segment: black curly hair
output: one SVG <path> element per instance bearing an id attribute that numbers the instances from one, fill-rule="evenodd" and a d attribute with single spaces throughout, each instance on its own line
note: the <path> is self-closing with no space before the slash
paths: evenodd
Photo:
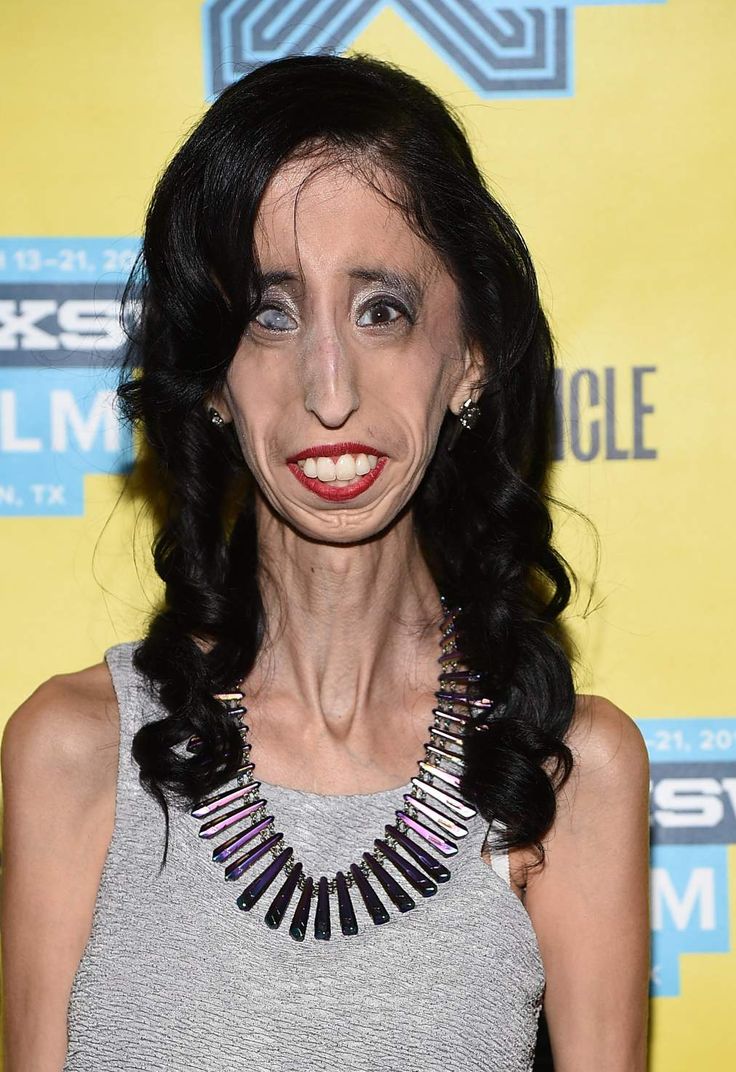
<path id="1" fill-rule="evenodd" d="M 439 591 L 462 610 L 458 621 L 470 664 L 487 673 L 496 705 L 467 744 L 467 765 L 461 789 L 487 820 L 503 823 L 502 847 L 535 846 L 538 865 L 545 859 L 542 838 L 554 821 L 557 792 L 571 774 L 574 759 L 565 739 L 576 705 L 570 649 L 560 618 L 577 584 L 574 572 L 552 544 L 551 496 L 545 487 L 554 441 L 554 353 L 529 251 L 514 222 L 488 190 L 458 119 L 433 91 L 397 67 L 364 55 L 292 56 L 262 65 L 225 89 L 195 126 L 162 173 L 147 211 L 143 247 L 123 292 L 123 317 L 130 339 L 117 392 L 123 416 L 141 429 L 164 508 L 152 550 L 166 594 L 134 658 L 168 715 L 138 729 L 131 749 L 144 787 L 161 804 L 166 820 L 165 865 L 169 834 L 168 794 L 191 806 L 234 776 L 242 758 L 239 729 L 212 696 L 249 674 L 265 636 L 265 610 L 259 589 L 254 487 L 231 424 L 219 429 L 208 422 L 205 402 L 223 385 L 228 366 L 261 298 L 253 225 L 266 187 L 280 166 L 300 155 L 331 154 L 352 167 L 379 167 L 392 181 L 391 197 L 444 263 L 459 288 L 462 331 L 482 351 L 487 368 L 478 425 L 446 450 L 455 418 L 447 413 L 433 458 L 410 506 L 422 550 Z M 204 741 L 201 750 L 187 755 L 173 748 L 194 733 Z"/>

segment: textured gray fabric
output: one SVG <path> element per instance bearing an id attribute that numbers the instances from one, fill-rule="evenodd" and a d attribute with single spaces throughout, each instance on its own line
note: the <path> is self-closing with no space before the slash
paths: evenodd
<path id="1" fill-rule="evenodd" d="M 224 882 L 223 866 L 212 861 L 212 844 L 197 836 L 200 823 L 182 809 L 173 809 L 168 863 L 159 876 L 164 824 L 159 806 L 142 790 L 130 752 L 131 738 L 141 724 L 164 716 L 130 662 L 135 643 L 114 645 L 105 654 L 119 702 L 121 732 L 115 825 L 96 902 L 91 935 L 74 978 L 68 1014 L 69 1046 L 63 1072 L 114 1072 L 163 1069 L 173 1072 L 443 1072 L 529 1072 L 545 983 L 538 943 L 528 914 L 503 877 L 479 857 L 486 836 L 491 847 L 494 830 L 477 814 L 450 865 L 452 880 L 402 916 L 384 896 L 391 922 L 373 926 L 356 891 L 353 898 L 360 931 L 347 939 L 334 924 L 331 941 L 316 941 L 311 930 L 302 944 L 288 937 L 289 915 L 278 931 L 267 928 L 262 917 L 279 884 L 278 879 L 249 914 L 238 909 L 234 898 L 265 864 L 259 862 L 237 882 Z M 269 811 L 309 873 L 333 873 L 371 847 L 409 787 L 368 795 L 322 796 L 262 783 Z"/>

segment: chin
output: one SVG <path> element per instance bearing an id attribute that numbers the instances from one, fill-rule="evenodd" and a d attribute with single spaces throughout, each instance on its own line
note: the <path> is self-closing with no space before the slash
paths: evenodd
<path id="1" fill-rule="evenodd" d="M 333 510 L 330 514 L 325 513 L 318 517 L 309 520 L 302 518 L 292 521 L 292 527 L 301 535 L 311 540 L 324 544 L 347 545 L 366 542 L 380 535 L 389 525 L 391 521 L 384 521 L 378 518 L 350 518 L 347 510 Z"/>

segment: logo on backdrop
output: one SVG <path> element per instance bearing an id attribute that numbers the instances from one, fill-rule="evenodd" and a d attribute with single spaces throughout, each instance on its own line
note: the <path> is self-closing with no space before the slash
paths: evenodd
<path id="1" fill-rule="evenodd" d="M 647 743 L 651 764 L 651 805 L 650 814 L 652 853 L 651 886 L 652 964 L 651 993 L 657 996 L 676 996 L 680 991 L 680 959 L 683 954 L 727 953 L 732 947 L 729 901 L 728 846 L 736 843 L 736 718 L 697 718 L 689 719 L 642 719 L 637 722 Z"/>
<path id="2" fill-rule="evenodd" d="M 319 0 L 206 0 L 202 11 L 206 93 L 210 99 L 258 64 L 292 54 L 344 51 L 386 6 L 391 8 L 453 68 L 468 86 L 484 97 L 539 97 L 572 95 L 574 78 L 573 36 L 575 7 L 663 3 L 667 0 L 507 0 L 341 0 L 340 4 Z"/>
<path id="3" fill-rule="evenodd" d="M 657 369 L 655 365 L 618 366 L 600 369 L 580 368 L 569 370 L 557 368 L 555 372 L 556 433 L 554 455 L 556 462 L 567 459 L 586 462 L 598 460 L 652 460 L 657 458 L 654 393 Z"/>
<path id="4" fill-rule="evenodd" d="M 137 252 L 137 242 L 100 238 L 12 239 L 0 240 L 0 516 L 71 516 L 84 514 L 84 475 L 123 473 L 132 463 L 131 437 L 114 410 L 116 379 L 125 338 L 120 323 L 120 292 Z"/>

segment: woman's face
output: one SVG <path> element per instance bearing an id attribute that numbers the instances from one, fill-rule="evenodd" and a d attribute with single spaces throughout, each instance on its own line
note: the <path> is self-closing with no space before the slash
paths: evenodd
<path id="1" fill-rule="evenodd" d="M 294 161 L 275 175 L 265 194 L 256 227 L 256 248 L 265 285 L 262 305 L 244 335 L 228 371 L 224 393 L 213 401 L 224 417 L 233 420 L 246 462 L 271 507 L 302 534 L 320 541 L 343 543 L 365 539 L 383 530 L 411 499 L 433 454 L 442 420 L 449 405 L 455 412 L 469 395 L 477 368 L 462 345 L 457 287 L 430 247 L 414 234 L 398 209 L 363 181 L 338 165 L 315 170 L 314 161 Z"/>

